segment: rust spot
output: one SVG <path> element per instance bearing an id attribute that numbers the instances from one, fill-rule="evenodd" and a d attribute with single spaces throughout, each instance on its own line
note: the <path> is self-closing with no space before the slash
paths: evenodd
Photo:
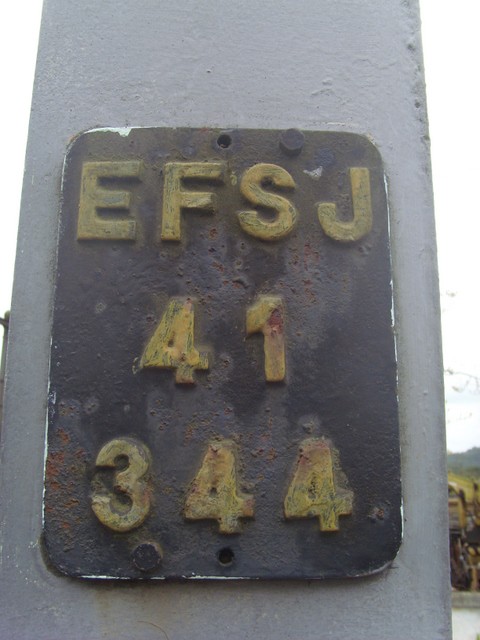
<path id="1" fill-rule="evenodd" d="M 64 503 L 64 507 L 67 509 L 70 509 L 75 507 L 80 504 L 80 501 L 76 498 L 74 498 L 72 497 Z"/>
<path id="2" fill-rule="evenodd" d="M 49 484 L 51 491 L 56 492 L 60 491 L 62 487 L 62 484 L 56 480 L 51 480 L 50 479 Z"/>
<path id="3" fill-rule="evenodd" d="M 59 429 L 58 431 L 58 435 L 63 444 L 67 445 L 70 441 L 70 437 L 68 433 L 64 430 L 63 429 Z"/>
<path id="4" fill-rule="evenodd" d="M 193 422 L 188 425 L 186 429 L 184 438 L 184 442 L 189 442 L 192 438 L 194 434 L 196 428 L 196 424 L 197 423 Z"/>
<path id="5" fill-rule="evenodd" d="M 217 229 L 213 227 L 209 231 L 209 236 L 211 239 L 215 239 L 217 237 L 218 233 Z"/>
<path id="6" fill-rule="evenodd" d="M 374 522 L 377 520 L 384 520 L 385 516 L 385 512 L 383 508 L 379 507 L 375 507 L 372 511 L 370 515 L 368 516 L 371 521 Z"/>
<path id="7" fill-rule="evenodd" d="M 65 459 L 65 455 L 61 450 L 56 452 L 51 452 L 48 457 L 46 467 L 46 474 L 48 478 L 58 477 L 62 471 L 61 467 L 62 467 Z"/>
<path id="8" fill-rule="evenodd" d="M 270 315 L 268 320 L 268 324 L 272 331 L 272 333 L 283 333 L 283 318 L 281 313 L 279 309 L 274 309 Z"/>
<path id="9" fill-rule="evenodd" d="M 266 455 L 266 460 L 268 461 L 272 461 L 278 457 L 278 455 L 275 449 L 273 447 L 271 448 L 270 448 Z"/>
<path id="10" fill-rule="evenodd" d="M 298 463 L 300 467 L 301 466 L 308 465 L 309 463 L 309 457 L 302 452 L 300 452 Z"/>
<path id="11" fill-rule="evenodd" d="M 55 447 L 51 444 L 46 463 L 45 478 L 46 487 L 44 512 L 48 515 L 50 534 L 54 531 L 55 540 L 66 550 L 73 548 L 73 542 L 78 533 L 78 528 L 84 527 L 90 508 L 88 500 L 82 492 L 82 484 L 85 474 L 87 454 L 84 448 L 80 446 L 76 447 L 72 445 L 76 436 L 60 428 L 55 433 Z M 78 520 L 78 524 L 74 523 Z"/>
<path id="12" fill-rule="evenodd" d="M 79 414 L 79 409 L 73 404 L 69 404 L 63 401 L 62 400 L 59 404 L 59 415 L 63 417 L 69 417 L 75 414 Z"/>
<path id="13" fill-rule="evenodd" d="M 320 255 L 318 251 L 312 249 L 310 242 L 306 242 L 304 246 L 304 266 L 305 270 L 309 271 L 309 266 L 314 264 L 318 264 L 320 260 Z"/>

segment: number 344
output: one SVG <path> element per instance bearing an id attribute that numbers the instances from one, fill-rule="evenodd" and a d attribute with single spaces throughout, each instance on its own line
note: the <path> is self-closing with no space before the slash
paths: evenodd
<path id="1" fill-rule="evenodd" d="M 106 486 L 98 473 L 94 480 L 91 501 L 93 511 L 100 522 L 111 530 L 118 532 L 127 532 L 141 525 L 151 511 L 151 453 L 144 444 L 134 438 L 119 438 L 106 443 L 99 452 L 96 461 L 96 468 L 110 469 L 113 473 L 113 491 Z M 320 531 L 334 532 L 339 530 L 339 517 L 352 514 L 353 494 L 347 487 L 345 479 L 339 468 L 334 449 L 325 438 L 309 438 L 301 441 L 291 480 L 282 505 L 285 519 L 318 517 Z M 239 479 L 237 467 L 237 450 L 234 442 L 227 439 L 219 439 L 209 443 L 199 469 L 186 492 L 183 508 L 183 517 L 188 520 L 216 520 L 221 534 L 232 534 L 241 532 L 241 519 L 255 518 L 255 500 L 253 495 L 243 493 L 239 488 Z"/>

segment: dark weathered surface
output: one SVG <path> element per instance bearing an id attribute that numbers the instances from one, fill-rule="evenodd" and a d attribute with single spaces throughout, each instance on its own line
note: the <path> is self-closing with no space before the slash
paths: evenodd
<path id="1" fill-rule="evenodd" d="M 218 130 L 132 129 L 128 136 L 103 130 L 79 136 L 70 149 L 65 167 L 50 377 L 50 403 L 45 505 L 45 541 L 50 559 L 60 571 L 76 576 L 161 577 L 231 576 L 293 578 L 355 576 L 378 571 L 395 557 L 401 536 L 399 448 L 387 208 L 383 170 L 379 154 L 366 138 L 350 134 L 305 132 L 305 142 L 298 151 L 298 136 L 279 138 L 281 132 L 245 130 L 226 131 L 232 143 L 225 146 Z M 95 469 L 96 456 L 105 443 L 115 438 L 134 438 L 147 446 L 153 457 L 149 479 L 152 496 L 151 511 L 141 526 L 127 532 L 117 533 L 101 524 L 91 508 L 92 481 L 113 482 L 108 471 Z M 82 161 L 143 160 L 145 167 L 140 181 L 116 180 L 110 187 L 131 192 L 131 213 L 137 224 L 135 241 L 77 240 L 77 224 Z M 299 444 L 307 438 L 326 438 L 333 452 L 335 471 L 353 493 L 353 513 L 341 517 L 338 531 L 320 531 L 318 518 L 285 520 L 282 505 L 297 462 Z M 211 441 L 227 439 L 237 446 L 239 490 L 255 497 L 255 518 L 242 520 L 241 533 L 221 534 L 216 520 L 186 521 L 183 514 L 186 495 Z M 298 211 L 298 224 L 285 238 L 268 243 L 242 231 L 236 212 L 255 208 L 241 196 L 238 182 L 246 169 L 259 162 L 276 164 L 289 171 L 296 184 L 295 190 L 265 188 L 288 198 Z M 176 384 L 173 369 L 138 369 L 138 362 L 171 297 L 191 298 L 195 309 L 195 346 L 209 354 L 209 369 L 194 371 L 195 384 Z M 164 163 L 187 161 L 226 162 L 224 182 L 185 182 L 184 189 L 217 193 L 217 212 L 183 211 L 180 242 L 160 240 Z M 280 296 L 285 307 L 286 376 L 284 382 L 265 382 L 262 334 L 246 337 L 246 312 L 260 295 Z M 373 230 L 358 241 L 340 242 L 326 236 L 317 219 L 317 203 L 334 202 L 343 219 L 351 218 L 350 167 L 367 167 L 370 172 Z M 164 556 L 145 573 L 132 558 L 142 543 L 158 544 Z"/>
<path id="2" fill-rule="evenodd" d="M 146 639 L 196 640 L 262 638 L 315 640 L 326 635 L 335 640 L 450 639 L 448 529 L 445 489 L 446 477 L 438 285 L 423 76 L 420 51 L 418 3 L 380 0 L 367 3 L 270 0 L 227 3 L 219 0 L 166 2 L 103 0 L 47 0 L 44 15 L 26 163 L 7 366 L 4 424 L 1 447 L 1 563 L 0 636 L 14 640 L 51 640 Z M 389 193 L 397 343 L 404 527 L 402 546 L 390 570 L 366 580 L 316 581 L 221 581 L 174 583 L 72 580 L 47 570 L 41 548 L 45 418 L 53 298 L 53 279 L 62 166 L 67 143 L 77 132 L 104 125 L 204 126 L 206 122 L 222 127 L 330 129 L 360 133 L 374 141 L 383 158 Z"/>

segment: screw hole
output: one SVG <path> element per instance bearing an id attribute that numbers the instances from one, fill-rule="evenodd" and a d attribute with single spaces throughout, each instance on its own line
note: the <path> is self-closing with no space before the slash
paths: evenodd
<path id="1" fill-rule="evenodd" d="M 221 549 L 218 553 L 218 561 L 224 566 L 228 566 L 232 564 L 235 556 L 233 551 L 230 547 L 226 547 Z"/>
<path id="2" fill-rule="evenodd" d="M 222 148 L 226 149 L 227 148 L 232 144 L 232 140 L 230 136 L 227 134 L 222 134 L 218 137 L 217 141 L 217 145 Z"/>

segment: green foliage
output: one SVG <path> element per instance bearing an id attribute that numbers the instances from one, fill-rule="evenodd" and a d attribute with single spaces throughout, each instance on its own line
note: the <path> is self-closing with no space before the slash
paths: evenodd
<path id="1" fill-rule="evenodd" d="M 480 478 L 480 447 L 476 447 L 462 453 L 449 453 L 447 457 L 447 463 L 449 472 L 452 472 L 463 476 L 472 480 Z"/>

